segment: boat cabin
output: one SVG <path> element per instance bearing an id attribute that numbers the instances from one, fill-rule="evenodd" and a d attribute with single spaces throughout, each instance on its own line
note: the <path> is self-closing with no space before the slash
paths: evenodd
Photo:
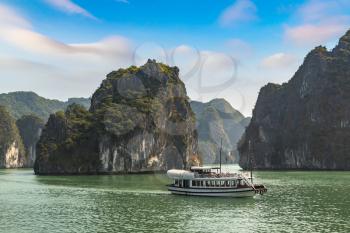
<path id="1" fill-rule="evenodd" d="M 250 187 L 249 181 L 245 177 L 238 175 L 240 174 L 219 173 L 220 168 L 214 167 L 191 167 L 190 171 L 182 170 L 168 170 L 168 176 L 174 180 L 173 186 L 181 188 L 199 188 L 204 189 L 209 188 L 207 189 L 216 188 L 237 188 Z"/>

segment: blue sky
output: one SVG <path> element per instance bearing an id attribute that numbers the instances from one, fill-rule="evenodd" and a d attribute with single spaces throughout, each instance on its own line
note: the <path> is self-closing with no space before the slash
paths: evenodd
<path id="1" fill-rule="evenodd" d="M 321 44 L 325 45 L 331 49 L 336 43 L 339 37 L 346 32 L 350 24 L 350 2 L 346 0 L 268 0 L 225 0 L 177 1 L 105 0 L 0 0 L 0 79 L 2 83 L 0 92 L 8 92 L 18 90 L 30 90 L 49 98 L 64 99 L 74 96 L 90 96 L 109 71 L 134 64 L 141 65 L 147 57 L 155 58 L 166 63 L 179 66 L 189 94 L 192 99 L 205 101 L 219 97 L 226 98 L 235 107 L 247 115 L 251 115 L 260 87 L 269 82 L 281 83 L 290 79 L 308 52 L 314 47 Z"/>

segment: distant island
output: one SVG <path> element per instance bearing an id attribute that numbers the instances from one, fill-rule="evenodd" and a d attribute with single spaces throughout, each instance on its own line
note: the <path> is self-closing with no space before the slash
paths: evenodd
<path id="1" fill-rule="evenodd" d="M 340 40 L 338 45 L 330 52 L 324 47 L 317 47 L 306 56 L 304 63 L 289 82 L 282 85 L 274 84 L 268 84 L 261 89 L 253 114 L 252 120 L 239 144 L 240 160 L 239 165 L 246 169 L 250 167 L 250 162 L 253 157 L 255 169 L 315 169 L 350 170 L 350 30 Z"/>

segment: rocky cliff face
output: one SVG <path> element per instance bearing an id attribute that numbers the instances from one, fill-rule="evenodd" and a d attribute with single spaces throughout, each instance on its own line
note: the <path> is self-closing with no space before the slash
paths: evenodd
<path id="1" fill-rule="evenodd" d="M 219 152 L 221 140 L 222 138 L 222 163 L 238 163 L 238 158 L 237 143 L 244 132 L 246 126 L 248 125 L 250 118 L 245 118 L 240 112 L 236 110 L 224 99 L 214 99 L 208 103 L 204 103 L 196 101 L 191 101 L 191 106 L 196 115 L 196 123 L 198 135 L 198 148 L 204 163 L 208 164 L 217 163 L 219 160 Z"/>
<path id="2" fill-rule="evenodd" d="M 331 51 L 327 51 L 325 47 L 317 47 L 306 56 L 304 63 L 289 82 L 282 85 L 268 84 L 261 89 L 253 114 L 253 118 L 240 143 L 239 150 L 241 155 L 240 164 L 243 168 L 249 167 L 249 152 L 248 145 L 251 141 L 251 153 L 254 158 L 256 167 L 262 169 L 331 169 L 350 170 L 350 48 L 350 31 L 341 38 L 338 45 Z"/>
<path id="3" fill-rule="evenodd" d="M 14 120 L 9 113 L 4 107 L 0 106 L 0 168 L 12 168 L 23 167 L 27 160 L 25 154 L 23 145 L 17 128 Z"/>
<path id="4" fill-rule="evenodd" d="M 16 124 L 19 130 L 20 135 L 25 148 L 26 156 L 27 160 L 24 165 L 26 167 L 33 167 L 36 155 L 36 145 L 39 140 L 41 133 L 42 130 L 44 126 L 44 121 L 38 117 L 34 115 L 25 115 L 16 121 Z"/>
<path id="5" fill-rule="evenodd" d="M 197 134 L 195 128 L 195 116 L 191 109 L 183 82 L 178 77 L 179 70 L 175 67 L 169 67 L 150 59 L 144 66 L 138 67 L 133 66 L 129 68 L 111 72 L 93 95 L 90 110 L 86 111 L 80 105 L 71 105 L 65 112 L 61 112 L 51 115 L 47 124 L 44 129 L 37 147 L 38 154 L 34 168 L 36 174 L 101 173 L 122 173 L 133 172 L 162 171 L 172 168 L 181 168 L 189 166 L 192 162 L 198 162 L 197 151 Z"/>

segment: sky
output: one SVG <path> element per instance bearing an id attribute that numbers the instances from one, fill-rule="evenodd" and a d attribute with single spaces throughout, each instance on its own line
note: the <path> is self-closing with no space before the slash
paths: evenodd
<path id="1" fill-rule="evenodd" d="M 109 72 L 132 65 L 142 65 L 150 58 L 180 68 L 180 78 L 185 82 L 188 94 L 191 99 L 205 102 L 215 98 L 224 98 L 230 102 L 232 106 L 247 116 L 251 115 L 261 87 L 270 82 L 279 83 L 287 82 L 296 71 L 309 51 L 319 45 L 324 45 L 330 50 L 336 45 L 338 40 L 350 27 L 350 1 L 346 0 L 188 0 L 150 0 L 0 0 L 0 94 L 15 91 L 33 91 L 47 98 L 65 100 L 71 97 L 90 97 Z"/>

